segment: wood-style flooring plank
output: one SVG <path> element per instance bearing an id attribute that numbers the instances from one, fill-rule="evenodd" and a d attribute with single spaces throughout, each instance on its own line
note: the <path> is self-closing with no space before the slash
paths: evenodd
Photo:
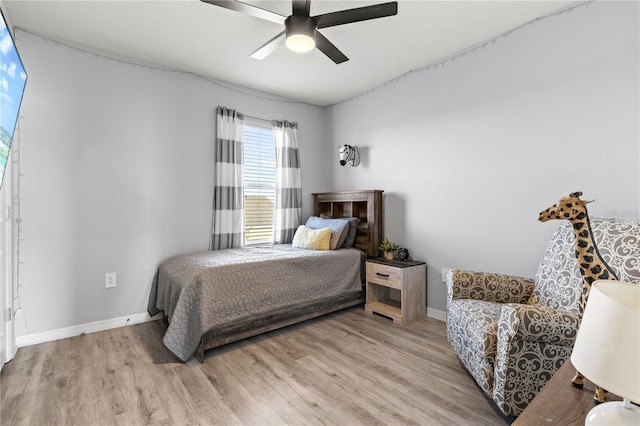
<path id="1" fill-rule="evenodd" d="M 383 317 L 367 315 L 357 307 L 207 351 L 204 364 L 183 364 L 162 345 L 164 330 L 161 320 L 20 348 L 15 358 L 4 366 L 0 378 L 0 424 L 5 425 L 280 425 L 443 425 L 506 424 L 454 355 L 447 341 L 444 322 L 430 319 L 399 325 Z"/>

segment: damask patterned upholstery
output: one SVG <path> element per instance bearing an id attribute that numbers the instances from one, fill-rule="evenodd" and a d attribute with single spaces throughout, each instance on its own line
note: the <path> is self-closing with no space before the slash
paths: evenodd
<path id="1" fill-rule="evenodd" d="M 462 346 L 466 349 L 462 354 L 462 361 L 467 366 L 473 366 L 473 369 L 467 367 L 476 381 L 485 392 L 489 393 L 493 385 L 493 361 L 496 357 L 497 347 L 497 333 L 499 313 L 502 307 L 501 303 L 468 299 L 460 299 L 458 306 L 466 315 L 459 317 L 460 322 L 458 326 L 467 331 L 465 335 L 460 334 L 452 336 L 452 344 Z"/>
<path id="2" fill-rule="evenodd" d="M 574 252 L 574 238 L 570 222 L 563 222 L 554 233 L 538 269 L 535 280 L 505 275 L 455 270 L 450 271 L 447 277 L 448 307 L 447 316 L 447 336 L 455 352 L 481 388 L 496 404 L 505 415 L 518 415 L 571 354 L 579 324 L 578 305 L 582 283 Z M 612 268 L 620 280 L 640 284 L 640 221 L 623 219 L 591 218 L 592 230 L 601 255 Z"/>

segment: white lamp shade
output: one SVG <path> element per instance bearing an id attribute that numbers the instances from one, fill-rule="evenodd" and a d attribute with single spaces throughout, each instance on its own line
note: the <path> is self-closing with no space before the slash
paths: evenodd
<path id="1" fill-rule="evenodd" d="M 640 403 L 640 285 L 608 280 L 600 280 L 593 283 L 571 357 L 571 361 L 577 370 L 593 383 L 619 396 L 630 400 L 636 403 Z"/>

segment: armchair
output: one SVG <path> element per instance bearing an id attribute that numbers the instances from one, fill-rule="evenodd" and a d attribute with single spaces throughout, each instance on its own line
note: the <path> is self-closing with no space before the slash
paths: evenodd
<path id="1" fill-rule="evenodd" d="M 447 337 L 458 357 L 484 392 L 491 398 L 505 415 L 516 416 L 523 410 L 543 386 L 570 356 L 580 323 L 578 303 L 582 286 L 582 281 L 575 257 L 573 232 L 570 223 L 564 222 L 554 233 L 538 269 L 535 280 L 515 276 L 456 270 L 451 270 L 447 277 Z M 617 219 L 592 218 L 591 223 L 600 253 L 622 281 L 640 283 L 640 221 Z"/>

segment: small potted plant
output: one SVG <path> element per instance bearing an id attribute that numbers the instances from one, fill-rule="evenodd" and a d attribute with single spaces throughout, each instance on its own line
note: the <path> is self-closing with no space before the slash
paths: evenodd
<path id="1" fill-rule="evenodd" d="M 383 241 L 379 246 L 378 248 L 382 251 L 385 259 L 390 259 L 391 261 L 394 257 L 394 253 L 400 248 L 397 244 L 392 243 L 385 237 Z"/>

